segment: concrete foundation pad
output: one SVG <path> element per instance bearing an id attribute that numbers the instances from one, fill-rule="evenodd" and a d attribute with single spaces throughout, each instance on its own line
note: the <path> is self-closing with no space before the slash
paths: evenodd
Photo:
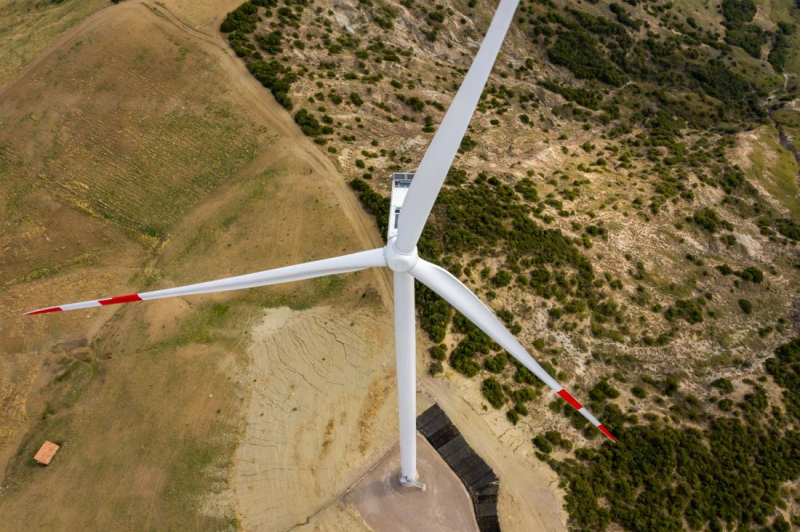
<path id="1" fill-rule="evenodd" d="M 426 485 L 426 491 L 402 486 L 399 481 L 400 462 L 399 448 L 395 448 L 345 495 L 344 500 L 358 511 L 366 523 L 376 532 L 421 532 L 452 531 L 477 532 L 478 528 L 471 500 L 463 484 L 426 439 L 417 434 L 417 467 L 420 481 Z"/>

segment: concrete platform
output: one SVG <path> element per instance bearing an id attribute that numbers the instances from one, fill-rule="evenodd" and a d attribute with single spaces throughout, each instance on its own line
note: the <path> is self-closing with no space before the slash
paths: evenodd
<path id="1" fill-rule="evenodd" d="M 427 487 L 425 492 L 400 485 L 399 481 L 400 459 L 397 447 L 344 496 L 344 500 L 358 511 L 369 526 L 376 532 L 424 532 L 451 531 L 478 532 L 472 501 L 461 481 L 424 437 L 417 434 L 417 466 L 420 479 Z"/>

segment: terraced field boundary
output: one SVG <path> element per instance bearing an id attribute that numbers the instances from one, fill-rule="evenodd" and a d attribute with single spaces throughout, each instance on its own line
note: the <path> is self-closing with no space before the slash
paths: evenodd
<path id="1" fill-rule="evenodd" d="M 417 429 L 437 451 L 464 484 L 472 500 L 478 526 L 481 532 L 500 532 L 497 506 L 499 490 L 499 479 L 489 465 L 473 450 L 447 415 L 438 404 L 434 404 L 417 417 Z"/>

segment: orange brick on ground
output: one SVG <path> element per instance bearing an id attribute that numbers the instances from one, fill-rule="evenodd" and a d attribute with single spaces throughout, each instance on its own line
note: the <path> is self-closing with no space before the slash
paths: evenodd
<path id="1" fill-rule="evenodd" d="M 34 460 L 43 465 L 48 465 L 51 461 L 53 457 L 60 447 L 56 444 L 49 441 L 45 441 L 45 442 L 39 450 L 34 457 Z"/>

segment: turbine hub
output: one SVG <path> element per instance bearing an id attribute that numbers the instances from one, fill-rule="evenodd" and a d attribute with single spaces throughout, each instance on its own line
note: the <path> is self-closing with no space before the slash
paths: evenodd
<path id="1" fill-rule="evenodd" d="M 416 246 L 411 253 L 405 253 L 396 248 L 396 237 L 392 237 L 384 248 L 384 252 L 388 268 L 395 272 L 408 272 L 418 262 L 418 254 Z"/>

